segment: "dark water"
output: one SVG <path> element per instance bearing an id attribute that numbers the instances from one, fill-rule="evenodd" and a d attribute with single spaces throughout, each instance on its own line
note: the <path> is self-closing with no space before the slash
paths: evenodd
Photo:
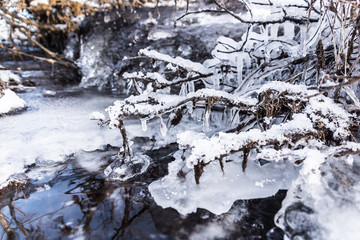
<path id="1" fill-rule="evenodd" d="M 171 154 L 177 149 L 174 144 L 166 148 L 146 153 L 151 157 L 157 159 L 156 163 L 152 163 L 147 173 L 129 182 L 124 183 L 108 181 L 100 168 L 98 172 L 89 172 L 79 166 L 77 157 L 70 157 L 67 163 L 63 165 L 63 170 L 59 171 L 51 180 L 34 182 L 19 191 L 16 195 L 21 197 L 15 200 L 2 201 L 3 205 L 1 211 L 11 229 L 7 229 L 7 233 L 1 228 L 1 239 L 143 239 L 282 239 L 282 232 L 274 226 L 273 219 L 274 215 L 278 210 L 285 195 L 285 191 L 281 191 L 272 198 L 236 202 L 228 213 L 217 216 L 203 209 L 187 216 L 182 216 L 172 209 L 163 209 L 154 202 L 147 189 L 148 183 L 166 174 L 166 164 L 172 160 Z M 83 154 L 82 157 L 87 154 L 92 154 L 104 161 L 104 168 L 112 155 L 116 153 L 116 149 L 110 147 L 106 150 Z"/>

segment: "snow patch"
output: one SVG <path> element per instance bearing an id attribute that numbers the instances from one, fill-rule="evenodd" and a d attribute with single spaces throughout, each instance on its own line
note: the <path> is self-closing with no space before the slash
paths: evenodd
<path id="1" fill-rule="evenodd" d="M 8 89 L 7 89 L 3 91 L 3 95 L 4 94 L 0 99 L 0 115 L 3 114 L 4 114 L 17 110 L 22 109 L 26 106 L 26 102 L 15 94 L 12 90 Z"/>

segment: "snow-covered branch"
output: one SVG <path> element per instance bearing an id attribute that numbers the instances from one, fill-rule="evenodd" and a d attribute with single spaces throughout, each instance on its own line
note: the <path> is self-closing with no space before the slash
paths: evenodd
<path id="1" fill-rule="evenodd" d="M 142 49 L 139 54 L 165 64 L 153 66 L 156 72 L 140 72 L 126 73 L 122 76 L 136 89 L 137 95 L 118 101 L 108 108 L 110 126 L 117 127 L 125 122 L 127 118 L 139 117 L 144 130 L 150 131 L 155 128 L 146 128 L 147 121 L 156 118 L 161 119 L 150 123 L 160 122 L 160 132 L 169 134 L 163 140 L 176 141 L 180 149 L 174 156 L 175 160 L 169 166 L 169 175 L 151 184 L 149 189 L 157 203 L 164 207 L 173 207 L 185 214 L 195 211 L 200 206 L 218 214 L 227 211 L 235 200 L 262 197 L 275 194 L 278 189 L 288 188 L 284 181 L 292 182 L 298 175 L 319 178 L 319 167 L 327 161 L 343 157 L 347 154 L 354 156 L 360 152 L 354 131 L 358 131 L 359 97 L 359 59 L 358 55 L 359 7 L 356 1 L 342 2 L 321 0 L 317 1 L 243 0 L 244 8 L 237 12 L 224 2 L 214 1 L 217 8 L 192 10 L 187 8 L 185 14 L 178 19 L 184 19 L 195 13 L 205 14 L 213 11 L 230 14 L 241 22 L 248 23 L 247 28 L 241 39 L 235 40 L 224 36 L 219 38 L 210 58 L 201 63 L 178 57 L 172 57 L 154 50 Z M 173 128 L 167 132 L 166 120 Z M 225 200 L 219 200 L 218 195 L 224 196 Z"/>

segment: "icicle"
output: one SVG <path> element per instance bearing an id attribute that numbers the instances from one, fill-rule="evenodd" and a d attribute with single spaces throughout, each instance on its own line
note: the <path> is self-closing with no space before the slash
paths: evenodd
<path id="1" fill-rule="evenodd" d="M 220 83 L 219 78 L 215 76 L 215 77 L 212 78 L 213 82 L 213 88 L 215 89 L 219 89 Z"/>
<path id="2" fill-rule="evenodd" d="M 141 88 L 136 80 L 133 80 L 133 84 L 136 91 L 140 94 L 144 93 L 143 92 Z"/>
<path id="3" fill-rule="evenodd" d="M 195 88 L 194 83 L 193 81 L 187 83 L 188 92 L 190 93 L 191 92 L 195 92 Z"/>
<path id="4" fill-rule="evenodd" d="M 243 57 L 242 55 L 244 54 L 239 54 L 239 55 L 236 60 L 237 62 L 237 81 L 240 85 L 242 83 L 243 79 L 243 74 L 242 76 L 243 70 Z"/>
<path id="5" fill-rule="evenodd" d="M 159 116 L 160 120 L 160 131 L 163 137 L 165 137 L 167 133 L 168 130 L 166 125 L 165 125 L 161 116 Z"/>
<path id="6" fill-rule="evenodd" d="M 147 119 L 141 119 L 141 123 L 142 129 L 144 132 L 147 131 Z"/>
<path id="7" fill-rule="evenodd" d="M 192 115 L 194 110 L 194 106 L 192 101 L 191 101 L 187 103 L 186 106 L 187 110 L 190 115 Z"/>
<path id="8" fill-rule="evenodd" d="M 360 108 L 360 102 L 358 98 L 352 89 L 347 86 L 345 86 L 344 89 L 345 91 L 357 107 Z"/>
<path id="9" fill-rule="evenodd" d="M 181 89 L 179 93 L 179 96 L 186 96 L 187 94 L 187 87 L 186 83 L 185 83 L 181 85 Z"/>
<path id="10" fill-rule="evenodd" d="M 210 128 L 209 126 L 210 110 L 211 109 L 206 109 L 204 114 L 203 127 L 203 132 L 208 132 Z"/>

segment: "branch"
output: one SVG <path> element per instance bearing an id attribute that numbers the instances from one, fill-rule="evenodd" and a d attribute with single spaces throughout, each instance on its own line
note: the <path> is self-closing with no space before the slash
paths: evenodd
<path id="1" fill-rule="evenodd" d="M 175 20 L 178 21 L 187 16 L 192 14 L 209 13 L 227 13 L 226 11 L 222 10 L 206 9 L 202 9 L 204 10 L 194 11 L 187 11 L 182 15 Z"/>
<path id="2" fill-rule="evenodd" d="M 199 74 L 206 75 L 210 73 L 210 70 L 204 67 L 202 64 L 194 62 L 190 60 L 179 57 L 173 58 L 168 55 L 160 53 L 154 50 L 141 49 L 139 52 L 140 55 L 144 55 L 150 58 L 173 64 L 182 68 L 185 69 L 190 72 L 194 72 Z"/>
<path id="3" fill-rule="evenodd" d="M 284 16 L 280 18 L 272 20 L 247 20 L 243 18 L 242 18 L 237 14 L 228 9 L 224 6 L 223 6 L 216 0 L 214 0 L 214 3 L 221 9 L 236 19 L 243 23 L 252 24 L 268 24 L 283 23 L 287 21 L 289 21 L 301 24 L 305 23 L 308 21 L 312 22 L 316 22 L 319 20 L 317 19 L 297 18 L 295 17 L 287 16 L 286 12 L 282 9 Z"/>
<path id="4" fill-rule="evenodd" d="M 307 89 L 312 90 L 316 89 L 320 91 L 320 92 L 310 96 L 307 96 L 307 98 L 309 98 L 323 94 L 333 89 L 336 89 L 351 85 L 359 81 L 360 81 L 360 76 L 342 76 L 330 75 L 326 75 L 325 77 L 326 79 L 341 80 L 348 80 L 348 81 L 335 85 L 331 86 L 319 87 L 320 88 L 315 87 L 311 87 Z"/>
<path id="5" fill-rule="evenodd" d="M 172 86 L 201 79 L 209 77 L 213 75 L 213 73 L 211 73 L 204 75 L 201 74 L 183 79 L 175 79 L 171 81 L 166 80 L 162 75 L 155 73 L 148 73 L 145 75 L 141 73 L 138 73 L 134 72 L 136 73 L 125 73 L 123 74 L 123 78 L 128 80 L 132 79 L 140 81 L 145 81 L 152 82 L 153 84 L 153 91 L 155 91 L 159 89 L 163 89 Z"/>
<path id="6" fill-rule="evenodd" d="M 113 106 L 110 106 L 107 110 L 111 119 L 110 125 L 116 125 L 118 119 L 129 116 L 135 116 L 142 118 L 150 119 L 163 114 L 168 113 L 176 109 L 186 106 L 186 104 L 190 102 L 195 103 L 201 102 L 205 103 L 210 102 L 214 105 L 219 104 L 225 104 L 229 106 L 238 108 L 242 112 L 252 112 L 251 109 L 254 106 L 248 102 L 245 98 L 237 97 L 226 92 L 208 89 L 201 89 L 196 92 L 190 93 L 186 96 L 179 96 L 160 94 L 154 93 L 152 92 L 147 95 L 132 96 L 122 101 L 116 101 Z"/>

